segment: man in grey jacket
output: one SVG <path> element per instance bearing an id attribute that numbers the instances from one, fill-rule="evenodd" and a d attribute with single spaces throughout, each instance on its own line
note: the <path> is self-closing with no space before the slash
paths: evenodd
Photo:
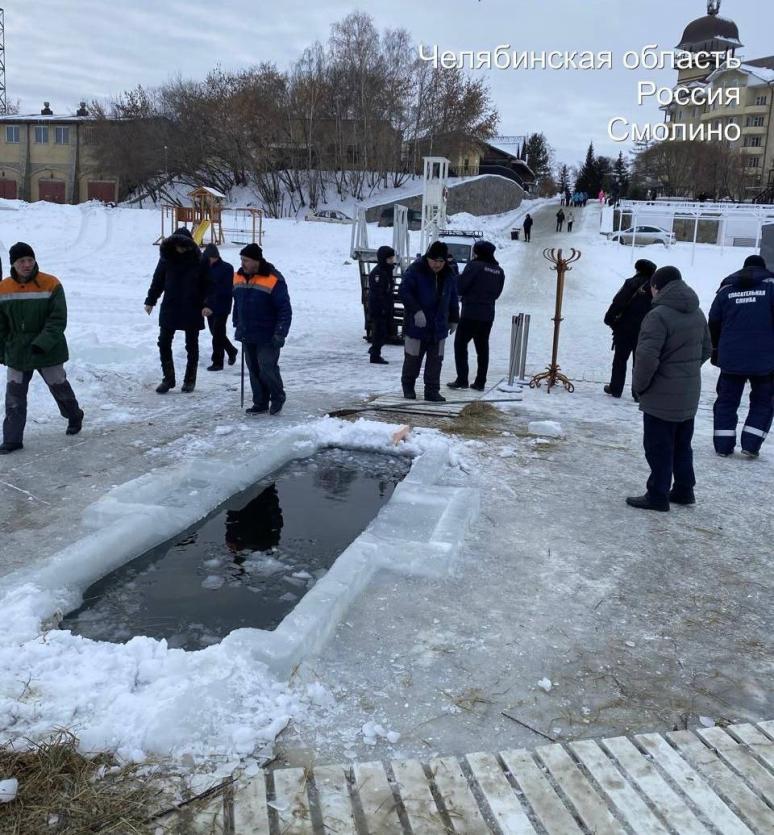
<path id="1" fill-rule="evenodd" d="M 670 510 L 670 502 L 685 505 L 695 504 L 694 488 L 695 482 L 691 442 L 701 389 L 701 366 L 711 355 L 711 342 L 706 318 L 700 309 L 698 296 L 683 280 L 678 268 L 667 266 L 656 271 L 651 278 L 652 308 L 643 320 L 637 345 L 632 385 L 643 413 L 645 455 L 651 471 L 644 496 L 626 498 L 627 504 L 637 508 L 665 511 Z"/>

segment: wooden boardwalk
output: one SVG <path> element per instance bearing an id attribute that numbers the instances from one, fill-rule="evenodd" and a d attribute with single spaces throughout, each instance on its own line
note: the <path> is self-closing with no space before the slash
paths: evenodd
<path id="1" fill-rule="evenodd" d="M 522 749 L 434 759 L 360 763 L 267 771 L 246 783 L 235 783 L 189 812 L 185 823 L 169 818 L 163 821 L 162 832 L 221 833 L 228 835 L 360 835 L 440 835 L 444 833 L 523 835 L 564 835 L 622 833 L 642 835 L 772 835 L 774 831 L 774 721 L 732 726 L 546 745 L 531 751 Z"/>

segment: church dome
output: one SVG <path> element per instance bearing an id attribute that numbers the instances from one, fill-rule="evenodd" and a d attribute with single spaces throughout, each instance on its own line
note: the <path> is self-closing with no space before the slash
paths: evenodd
<path id="1" fill-rule="evenodd" d="M 724 51 L 738 48 L 742 46 L 739 37 L 738 27 L 733 21 L 722 17 L 718 15 L 720 4 L 719 0 L 708 2 L 708 14 L 691 22 L 685 29 L 680 42 L 676 48 L 692 52 L 701 51 Z"/>

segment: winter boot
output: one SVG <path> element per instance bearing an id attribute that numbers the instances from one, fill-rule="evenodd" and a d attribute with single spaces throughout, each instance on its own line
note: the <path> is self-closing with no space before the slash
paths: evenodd
<path id="1" fill-rule="evenodd" d="M 476 380 L 471 384 L 470 388 L 479 391 L 484 391 L 486 387 L 486 381 L 480 381 Z"/>
<path id="2" fill-rule="evenodd" d="M 442 396 L 439 392 L 428 392 L 426 391 L 424 395 L 424 400 L 430 402 L 446 402 L 446 398 Z"/>
<path id="3" fill-rule="evenodd" d="M 162 367 L 163 379 L 156 389 L 156 393 L 163 394 L 168 393 L 169 390 L 175 388 L 176 383 L 175 378 L 175 371 L 173 362 L 169 361 L 162 361 Z"/>
<path id="4" fill-rule="evenodd" d="M 413 385 L 409 385 L 403 384 L 403 395 L 404 399 L 416 400 L 417 396 Z"/>
<path id="5" fill-rule="evenodd" d="M 79 415 L 76 415 L 70 418 L 66 430 L 66 435 L 75 435 L 81 432 L 84 415 L 83 410 L 79 410 Z"/>
<path id="6" fill-rule="evenodd" d="M 646 509 L 665 512 L 670 510 L 669 501 L 662 503 L 654 502 L 648 494 L 637 497 L 627 497 L 626 502 L 628 505 L 639 509 Z"/>
<path id="7" fill-rule="evenodd" d="M 620 398 L 621 397 L 621 393 L 617 393 L 613 391 L 611 386 L 608 384 L 609 385 L 605 385 L 603 389 L 605 393 L 610 395 L 616 398 Z"/>
<path id="8" fill-rule="evenodd" d="M 197 366 L 189 363 L 186 368 L 183 384 L 181 388 L 181 392 L 188 393 L 193 392 L 195 388 L 197 372 Z"/>
<path id="9" fill-rule="evenodd" d="M 669 498 L 670 502 L 680 505 L 694 505 L 696 502 L 694 491 L 690 490 L 683 492 L 677 491 L 673 488 L 669 494 Z"/>
<path id="10" fill-rule="evenodd" d="M 388 361 L 379 355 L 375 355 L 371 354 L 370 363 L 375 364 L 389 364 L 389 361 Z"/>
<path id="11" fill-rule="evenodd" d="M 453 389 L 465 389 L 469 388 L 468 382 L 462 381 L 456 378 L 455 380 L 446 384 L 448 388 Z"/>
<path id="12" fill-rule="evenodd" d="M 4 442 L 0 447 L 0 455 L 6 455 L 21 449 L 23 448 L 23 444 L 21 443 Z"/>

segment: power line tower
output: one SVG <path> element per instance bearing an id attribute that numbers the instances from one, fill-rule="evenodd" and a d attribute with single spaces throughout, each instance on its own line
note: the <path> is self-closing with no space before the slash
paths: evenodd
<path id="1" fill-rule="evenodd" d="M 4 9 L 0 8 L 0 114 L 3 115 L 7 114 L 6 82 L 5 61 L 5 40 L 4 17 Z"/>

